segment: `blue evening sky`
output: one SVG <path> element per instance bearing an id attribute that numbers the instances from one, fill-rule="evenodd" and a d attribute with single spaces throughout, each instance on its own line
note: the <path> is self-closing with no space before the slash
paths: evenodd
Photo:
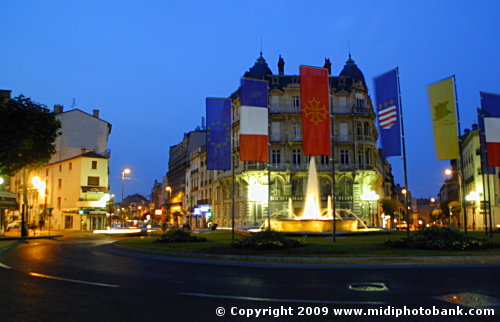
<path id="1" fill-rule="evenodd" d="M 112 0 L 48 1 L 2 0 L 1 5 L 0 32 L 0 89 L 12 90 L 14 96 L 23 94 L 52 108 L 54 104 L 63 104 L 68 111 L 76 99 L 76 107 L 90 113 L 95 108 L 101 109 L 101 117 L 113 125 L 108 147 L 112 150 L 110 166 L 111 191 L 120 196 L 122 168 L 131 167 L 133 180 L 126 182 L 126 194 L 140 193 L 148 196 L 155 178 L 159 180 L 167 172 L 169 147 L 178 143 L 185 133 L 200 125 L 205 112 L 205 97 L 227 97 L 238 87 L 240 78 L 258 59 L 262 39 L 263 54 L 273 72 L 277 72 L 278 54 L 285 58 L 285 74 L 298 74 L 299 64 L 322 66 L 326 56 L 332 61 L 332 74 L 338 75 L 348 57 L 348 41 L 353 58 L 364 74 L 374 100 L 373 77 L 399 66 L 407 148 L 409 187 L 416 197 L 430 197 L 436 195 L 443 180 L 443 169 L 448 166 L 448 161 L 436 161 L 426 88 L 428 84 L 455 74 L 462 131 L 476 121 L 475 109 L 479 106 L 479 91 L 500 93 L 500 1 L 273 1 L 140 1 Z M 390 157 L 396 182 L 403 184 L 402 162 L 400 157 Z"/>

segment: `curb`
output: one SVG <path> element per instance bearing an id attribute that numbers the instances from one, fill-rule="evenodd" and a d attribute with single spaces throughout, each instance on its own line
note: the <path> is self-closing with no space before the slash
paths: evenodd
<path id="1" fill-rule="evenodd" d="M 347 265 L 378 264 L 445 264 L 500 263 L 500 255 L 485 255 L 453 256 L 431 256 L 409 257 L 344 257 L 340 258 L 301 257 L 273 257 L 261 256 L 239 255 L 213 254 L 191 253 L 184 252 L 164 251 L 126 246 L 117 241 L 111 244 L 114 247 L 122 250 L 151 255 L 156 255 L 172 257 L 212 260 L 267 263 L 302 264 L 332 264 Z"/>
<path id="2" fill-rule="evenodd" d="M 60 237 L 64 237 L 64 235 L 48 235 L 46 236 L 39 236 L 15 237 L 0 237 L 0 241 L 19 240 L 39 239 L 51 239 Z"/>

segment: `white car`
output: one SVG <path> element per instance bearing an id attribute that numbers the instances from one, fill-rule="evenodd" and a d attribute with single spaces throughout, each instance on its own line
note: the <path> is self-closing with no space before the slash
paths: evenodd
<path id="1" fill-rule="evenodd" d="M 17 221 L 14 221 L 8 224 L 6 228 L 6 231 L 9 231 L 11 229 L 19 228 L 21 224 L 21 221 L 19 220 L 15 220 Z"/>

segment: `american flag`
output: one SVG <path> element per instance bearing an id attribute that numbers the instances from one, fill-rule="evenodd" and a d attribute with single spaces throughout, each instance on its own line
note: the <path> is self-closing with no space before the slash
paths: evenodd
<path id="1" fill-rule="evenodd" d="M 381 128 L 384 129 L 390 129 L 397 121 L 397 114 L 396 105 L 393 105 L 379 111 L 379 123 Z"/>

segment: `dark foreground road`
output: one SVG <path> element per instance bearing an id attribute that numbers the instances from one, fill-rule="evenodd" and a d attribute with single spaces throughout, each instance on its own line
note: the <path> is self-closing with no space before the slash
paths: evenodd
<path id="1" fill-rule="evenodd" d="M 249 321 L 254 320 L 279 321 L 342 321 L 347 320 L 370 321 L 384 321 L 394 319 L 396 314 L 407 314 L 396 319 L 402 321 L 443 321 L 447 320 L 478 321 L 496 321 L 500 308 L 500 263 L 465 265 L 370 265 L 314 266 L 273 264 L 208 262 L 193 260 L 173 260 L 167 257 L 131 253 L 112 247 L 110 237 L 74 236 L 55 240 L 33 240 L 17 243 L 13 248 L 0 250 L 0 321 Z M 495 309 L 496 316 L 472 316 L 471 314 L 485 313 L 485 309 Z M 449 314 L 461 312 L 462 316 L 425 315 L 445 312 Z M 362 311 L 334 311 L 339 309 L 354 309 Z"/>

